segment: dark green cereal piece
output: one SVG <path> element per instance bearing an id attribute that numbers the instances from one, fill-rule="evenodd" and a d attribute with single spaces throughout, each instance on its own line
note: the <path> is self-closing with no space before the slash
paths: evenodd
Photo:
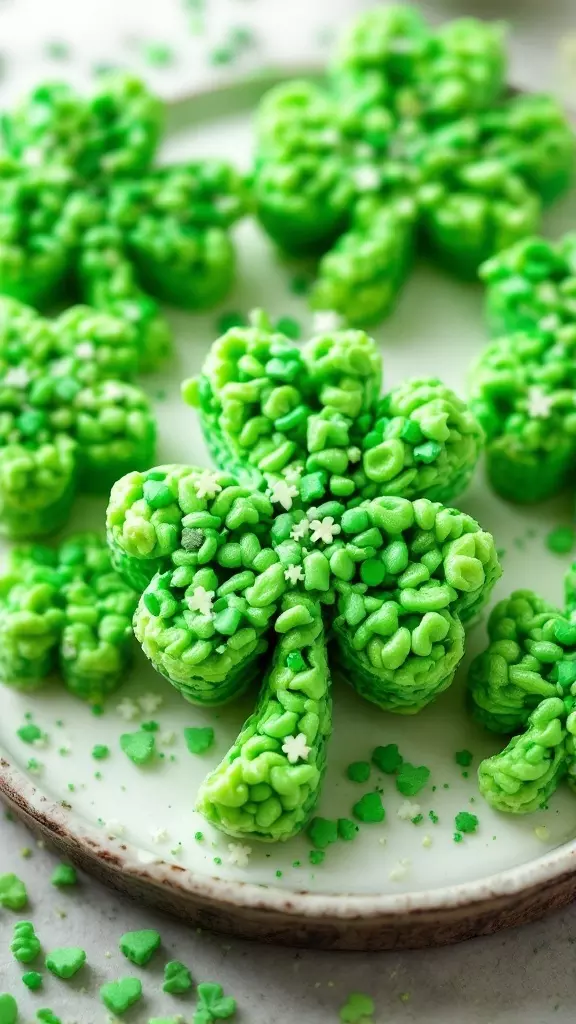
<path id="1" fill-rule="evenodd" d="M 377 823 L 382 822 L 385 818 L 385 810 L 382 804 L 380 793 L 372 792 L 364 795 L 352 808 L 354 816 L 360 821 L 364 823 Z"/>
<path id="2" fill-rule="evenodd" d="M 161 944 L 161 937 L 159 933 L 152 929 L 143 929 L 125 933 L 120 938 L 119 943 L 119 947 L 124 956 L 133 963 L 139 966 L 144 966 L 147 964 Z"/>
<path id="3" fill-rule="evenodd" d="M 175 960 L 167 962 L 164 968 L 164 976 L 163 991 L 174 995 L 186 993 L 192 987 L 193 981 L 191 973 L 187 966 L 179 961 Z"/>
<path id="4" fill-rule="evenodd" d="M 66 887 L 75 886 L 78 881 L 77 871 L 72 865 L 66 864 L 60 864 L 54 870 L 51 877 L 51 884 L 56 887 Z"/>
<path id="5" fill-rule="evenodd" d="M 360 761 L 351 763 L 347 767 L 346 772 L 347 778 L 351 781 L 358 783 L 363 783 L 367 781 L 370 775 L 370 763 Z"/>
<path id="6" fill-rule="evenodd" d="M 390 744 L 386 746 L 380 746 L 374 749 L 372 753 L 372 761 L 379 770 L 386 774 L 394 774 L 401 766 L 404 760 L 398 749 L 397 744 Z"/>
<path id="7" fill-rule="evenodd" d="M 184 729 L 184 736 L 187 747 L 191 754 L 200 755 L 208 751 L 214 743 L 214 729 L 211 727 L 188 727 Z"/>
<path id="8" fill-rule="evenodd" d="M 413 796 L 420 792 L 426 785 L 430 777 L 430 769 L 424 766 L 415 766 L 405 761 L 400 768 L 396 780 L 396 785 L 399 792 L 406 796 Z"/>
<path id="9" fill-rule="evenodd" d="M 307 833 L 308 837 L 315 848 L 323 850 L 338 840 L 338 826 L 336 821 L 319 817 L 314 817 L 307 829 Z"/>
<path id="10" fill-rule="evenodd" d="M 477 816 L 468 812 L 464 811 L 458 813 L 455 817 L 455 823 L 456 829 L 463 833 L 468 834 L 476 832 L 478 827 L 479 822 Z"/>

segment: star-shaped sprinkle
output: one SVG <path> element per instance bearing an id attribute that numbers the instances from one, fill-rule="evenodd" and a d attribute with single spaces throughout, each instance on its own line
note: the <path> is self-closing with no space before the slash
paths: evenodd
<path id="1" fill-rule="evenodd" d="M 198 498 L 202 499 L 207 498 L 211 501 L 222 489 L 222 485 L 219 484 L 214 474 L 209 470 L 204 470 L 194 484 Z"/>
<path id="2" fill-rule="evenodd" d="M 280 479 L 272 484 L 268 492 L 271 500 L 274 504 L 279 504 L 287 511 L 291 509 L 293 504 L 293 498 L 297 497 L 299 493 L 298 488 L 293 484 L 288 482 L 284 479 Z"/>
<path id="3" fill-rule="evenodd" d="M 335 536 L 341 532 L 341 526 L 335 522 L 333 516 L 326 516 L 323 520 L 314 519 L 310 524 L 312 531 L 311 539 L 314 544 L 321 541 L 326 544 L 331 544 Z"/>
<path id="4" fill-rule="evenodd" d="M 169 834 L 167 830 L 163 827 L 159 827 L 151 831 L 152 839 L 155 844 L 161 844 L 167 842 L 169 838 Z"/>
<path id="5" fill-rule="evenodd" d="M 78 344 L 74 350 L 76 357 L 82 360 L 91 360 L 95 355 L 96 351 L 94 345 L 89 341 L 85 341 Z"/>
<path id="6" fill-rule="evenodd" d="M 350 463 L 356 463 L 360 461 L 362 454 L 360 449 L 356 446 L 351 446 L 347 451 L 347 456 Z"/>
<path id="7" fill-rule="evenodd" d="M 295 524 L 292 528 L 290 535 L 291 539 L 298 541 L 303 539 L 308 533 L 310 529 L 310 525 L 307 518 L 303 518 L 300 522 Z"/>
<path id="8" fill-rule="evenodd" d="M 314 312 L 313 317 L 312 330 L 314 334 L 320 334 L 327 333 L 338 330 L 342 327 L 343 321 L 339 313 L 333 310 L 321 310 Z"/>
<path id="9" fill-rule="evenodd" d="M 140 711 L 138 706 L 135 701 L 130 698 L 125 698 L 117 705 L 116 709 L 117 713 L 126 721 L 132 721 L 139 717 Z"/>
<path id="10" fill-rule="evenodd" d="M 24 367 L 11 367 L 4 376 L 4 383 L 5 385 L 17 388 L 25 388 L 28 384 L 30 380 L 30 376 Z"/>
<path id="11" fill-rule="evenodd" d="M 300 733 L 295 736 L 287 736 L 282 746 L 282 751 L 285 753 L 290 764 L 295 764 L 300 760 L 306 761 L 312 748 L 307 745 L 305 733 Z"/>
<path id="12" fill-rule="evenodd" d="M 532 418 L 549 418 L 555 399 L 555 395 L 545 393 L 542 388 L 535 386 L 528 389 L 527 408 L 528 415 Z"/>
<path id="13" fill-rule="evenodd" d="M 189 609 L 205 616 L 212 616 L 212 608 L 215 596 L 215 591 L 207 591 L 201 584 L 195 588 L 193 593 L 187 599 Z"/>
<path id="14" fill-rule="evenodd" d="M 237 843 L 230 843 L 228 846 L 228 862 L 238 867 L 247 867 L 253 849 L 250 846 Z"/>
<path id="15" fill-rule="evenodd" d="M 304 580 L 304 572 L 301 566 L 291 565 L 284 571 L 284 577 L 287 582 L 294 586 L 299 582 Z"/>
<path id="16" fill-rule="evenodd" d="M 137 702 L 142 712 L 146 714 L 153 714 L 163 705 L 163 698 L 161 695 L 149 692 L 137 698 Z"/>
<path id="17" fill-rule="evenodd" d="M 369 191 L 374 191 L 379 188 L 381 181 L 381 175 L 377 168 L 372 165 L 367 164 L 358 167 L 353 170 L 352 175 L 353 181 L 357 189 L 362 192 Z"/>

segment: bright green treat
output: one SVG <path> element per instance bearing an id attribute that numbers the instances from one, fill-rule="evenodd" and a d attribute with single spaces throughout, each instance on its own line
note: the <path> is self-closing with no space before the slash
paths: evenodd
<path id="1" fill-rule="evenodd" d="M 500 572 L 492 538 L 469 517 L 423 495 L 452 494 L 465 485 L 476 462 L 482 434 L 463 403 L 438 381 L 409 381 L 379 401 L 381 366 L 375 343 L 359 330 L 322 335 L 300 348 L 272 329 L 261 312 L 248 328 L 231 328 L 211 349 L 199 380 L 184 384 L 186 400 L 199 407 L 205 434 L 221 471 L 169 465 L 125 476 L 113 486 L 107 516 L 108 540 L 114 566 L 142 595 L 134 620 L 135 633 L 152 664 L 191 702 L 214 706 L 239 695 L 255 678 L 264 679 L 258 704 L 230 751 L 201 787 L 197 806 L 210 821 L 230 835 L 283 841 L 302 829 L 313 812 L 324 772 L 331 717 L 327 635 L 329 627 L 337 664 L 363 696 L 389 710 L 414 714 L 450 684 L 463 652 L 464 623 L 480 610 Z"/>
<path id="2" fill-rule="evenodd" d="M 100 998 L 102 1002 L 109 1011 L 114 1014 L 120 1015 L 124 1013 L 142 997 L 142 983 L 138 978 L 127 977 L 105 984 L 100 989 Z"/>
<path id="3" fill-rule="evenodd" d="M 139 966 L 145 966 L 149 961 L 160 946 L 161 942 L 161 938 L 158 932 L 152 929 L 144 929 L 139 931 L 127 932 L 121 936 L 119 942 L 119 947 L 124 956 L 133 963 Z"/>
<path id="4" fill-rule="evenodd" d="M 471 662 L 468 677 L 468 692 L 473 715 L 482 724 L 494 732 L 511 733 L 526 725 L 531 714 L 543 699 L 555 697 L 560 693 L 568 693 L 572 682 L 576 681 L 576 629 L 560 611 L 531 591 L 519 590 L 493 608 L 488 621 L 489 646 Z"/>
<path id="5" fill-rule="evenodd" d="M 22 880 L 12 873 L 7 873 L 0 876 L 0 906 L 14 911 L 18 911 L 24 909 L 28 902 L 28 897 L 26 887 Z"/>
<path id="6" fill-rule="evenodd" d="M 53 974 L 60 979 L 67 980 L 74 976 L 81 968 L 86 961 L 86 954 L 83 949 L 76 947 L 57 948 L 47 955 L 45 963 L 47 969 Z"/>
<path id="7" fill-rule="evenodd" d="M 177 303 L 193 309 L 213 305 L 223 297 L 233 280 L 234 252 L 228 229 L 246 210 L 245 188 L 230 166 L 214 160 L 154 169 L 152 164 L 161 139 L 163 105 L 131 74 L 117 73 L 100 78 L 92 95 L 84 98 L 64 83 L 43 84 L 1 121 L 0 132 L 6 155 L 0 159 L 0 200 L 4 213 L 0 231 L 0 292 L 36 305 L 48 304 L 64 289 L 106 311 L 126 318 L 136 330 L 143 367 L 153 370 L 170 349 L 171 331 L 154 299 Z"/>
<path id="8" fill-rule="evenodd" d="M 0 1024 L 17 1024 L 18 1018 L 18 1007 L 16 1001 L 12 995 L 8 993 L 0 993 Z"/>
<path id="9" fill-rule="evenodd" d="M 514 737 L 502 752 L 483 761 L 479 767 L 478 778 L 480 791 L 489 804 L 497 810 L 517 814 L 530 813 L 544 806 L 567 770 L 567 762 L 565 736 L 566 709 L 564 701 L 557 696 L 543 700 L 529 717 L 527 731 Z"/>
<path id="10" fill-rule="evenodd" d="M 555 328 L 532 328 L 525 333 L 516 333 L 492 342 L 483 350 L 471 372 L 471 407 L 487 434 L 487 471 L 494 489 L 505 498 L 522 503 L 533 503 L 550 497 L 563 489 L 571 476 L 576 450 L 576 431 L 574 355 L 576 348 L 576 325 L 566 325 Z"/>
<path id="11" fill-rule="evenodd" d="M 74 307 L 50 323 L 16 300 L 0 298 L 0 532 L 14 539 L 49 534 L 66 522 L 76 489 L 100 492 L 108 490 L 116 477 L 130 469 L 144 468 L 153 461 L 155 445 L 155 424 L 148 399 L 140 389 L 128 382 L 138 369 L 137 336 L 130 325 L 106 313 L 98 313 L 87 307 Z"/>
<path id="12" fill-rule="evenodd" d="M 539 228 L 541 201 L 549 201 L 570 185 L 576 163 L 575 136 L 569 121 L 552 98 L 507 96 L 503 25 L 465 18 L 432 29 L 415 9 L 396 4 L 367 11 L 356 20 L 337 46 L 327 85 L 295 80 L 273 88 L 261 101 L 256 121 L 256 149 L 252 178 L 257 217 L 274 242 L 289 255 L 320 257 L 317 281 L 310 294 L 312 309 L 338 312 L 349 325 L 365 326 L 389 314 L 407 275 L 414 236 L 422 239 L 435 257 L 459 276 L 475 277 L 481 263 Z M 408 218 L 396 217 L 399 205 L 410 211 Z"/>
<path id="13" fill-rule="evenodd" d="M 34 961 L 39 954 L 41 946 L 39 941 L 35 933 L 33 924 L 26 921 L 20 921 L 14 927 L 14 933 L 10 948 L 15 959 L 22 963 L 30 963 Z"/>
<path id="14" fill-rule="evenodd" d="M 12 550 L 8 571 L 0 580 L 0 672 L 3 683 L 24 691 L 39 688 L 53 671 L 59 669 L 69 690 L 92 703 L 99 703 L 122 682 L 131 658 L 131 621 L 137 602 L 137 594 L 113 571 L 107 548 L 96 535 L 84 534 L 72 537 L 56 549 L 41 546 L 17 547 Z"/>

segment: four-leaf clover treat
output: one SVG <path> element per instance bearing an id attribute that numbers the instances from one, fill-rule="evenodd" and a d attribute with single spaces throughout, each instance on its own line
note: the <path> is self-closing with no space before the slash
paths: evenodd
<path id="1" fill-rule="evenodd" d="M 563 776 L 574 762 L 572 737 L 576 730 L 574 710 L 576 687 L 576 626 L 565 614 L 530 591 L 522 589 L 496 605 L 488 621 L 489 646 L 471 663 L 468 678 L 468 689 L 472 713 L 487 728 L 500 733 L 516 733 L 503 751 L 483 761 L 479 767 L 478 778 L 481 793 L 494 808 L 512 813 L 528 813 L 544 806 Z"/>
<path id="2" fill-rule="evenodd" d="M 0 229 L 0 292 L 37 306 L 51 301 L 64 286 L 75 285 L 81 298 L 128 319 L 136 330 L 144 361 L 150 368 L 167 354 L 170 344 L 170 327 L 160 312 L 156 299 L 195 309 L 213 305 L 226 295 L 234 274 L 234 253 L 228 229 L 246 210 L 245 187 L 232 167 L 216 159 L 171 165 L 156 170 L 152 165 L 161 135 L 163 116 L 162 105 L 133 75 L 118 73 L 103 77 L 90 97 L 83 97 L 63 83 L 41 85 L 11 113 L 3 116 L 1 132 L 4 154 L 0 160 L 0 196 L 4 213 Z"/>
<path id="3" fill-rule="evenodd" d="M 130 382 L 139 366 L 138 338 L 130 324 L 87 307 L 74 307 L 50 323 L 15 299 L 0 298 L 0 532 L 15 539 L 51 534 L 67 520 L 76 490 L 104 493 L 118 476 L 130 469 L 149 466 L 154 458 L 156 429 L 149 401 L 141 389 Z"/>
<path id="4" fill-rule="evenodd" d="M 107 547 L 97 535 L 81 534 L 69 538 L 57 548 L 34 545 L 13 548 L 7 572 L 0 577 L 0 676 L 3 683 L 23 691 L 30 691 L 42 686 L 48 677 L 57 670 L 72 693 L 92 703 L 99 703 L 122 683 L 131 658 L 132 638 L 131 620 L 139 597 L 112 568 Z"/>
<path id="5" fill-rule="evenodd" d="M 565 189 L 573 178 L 576 154 L 575 136 L 561 108 L 548 96 L 507 98 L 505 83 L 506 59 L 502 26 L 469 19 L 453 21 L 434 31 L 414 9 L 396 5 L 376 8 L 361 15 L 337 47 L 326 85 L 294 80 L 273 88 L 262 100 L 257 118 L 253 184 L 256 212 L 263 227 L 283 251 L 291 255 L 320 257 L 317 281 L 310 294 L 312 308 L 336 311 L 351 325 L 363 326 L 389 313 L 409 269 L 411 253 L 419 242 L 458 275 L 475 277 L 481 263 L 538 229 L 541 206 Z"/>
<path id="6" fill-rule="evenodd" d="M 381 368 L 375 344 L 361 331 L 316 337 L 301 349 L 270 329 L 261 313 L 250 328 L 233 328 L 214 344 L 198 381 L 185 384 L 184 395 L 197 406 L 219 471 L 170 465 L 124 477 L 113 488 L 107 516 L 108 536 L 115 568 L 143 592 L 134 621 L 136 634 L 152 663 L 190 702 L 219 704 L 241 693 L 254 678 L 265 676 L 257 707 L 226 757 L 201 787 L 197 805 L 207 818 L 229 834 L 271 840 L 286 839 L 304 827 L 319 794 L 331 726 L 328 628 L 331 624 L 336 663 L 363 696 L 389 710 L 413 714 L 449 685 L 463 654 L 463 623 L 482 606 L 500 572 L 492 539 L 472 518 L 427 497 L 462 489 L 476 460 L 482 435 L 463 403 L 437 381 L 408 382 L 379 400 Z"/>

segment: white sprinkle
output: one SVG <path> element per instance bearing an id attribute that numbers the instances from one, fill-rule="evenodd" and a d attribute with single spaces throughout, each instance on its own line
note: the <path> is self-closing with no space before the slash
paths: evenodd
<path id="1" fill-rule="evenodd" d="M 314 544 L 320 541 L 326 544 L 332 543 L 334 536 L 341 532 L 341 526 L 335 522 L 333 516 L 327 516 L 321 520 L 315 519 L 310 523 L 312 531 L 311 539 Z"/>
<path id="2" fill-rule="evenodd" d="M 291 565 L 284 571 L 284 577 L 287 582 L 294 586 L 299 582 L 304 580 L 304 572 L 301 566 Z"/>
<path id="3" fill-rule="evenodd" d="M 539 826 L 534 829 L 535 836 L 541 841 L 544 842 L 548 842 L 550 838 L 550 832 L 547 826 Z"/>
<path id="4" fill-rule="evenodd" d="M 291 509 L 293 504 L 293 498 L 298 496 L 299 492 L 297 487 L 293 484 L 289 483 L 284 479 L 280 479 L 272 484 L 268 493 L 272 502 L 280 505 L 287 511 Z"/>
<path id="5" fill-rule="evenodd" d="M 109 820 L 111 821 L 106 822 L 105 828 L 109 838 L 118 838 L 122 837 L 125 833 L 125 826 L 120 822 L 114 819 Z"/>
<path id="6" fill-rule="evenodd" d="M 90 360 L 95 356 L 96 352 L 95 346 L 89 341 L 85 341 L 80 343 L 75 347 L 74 352 L 77 358 L 84 360 Z"/>
<path id="7" fill-rule="evenodd" d="M 411 866 L 410 860 L 406 859 L 400 859 L 390 871 L 388 876 L 391 881 L 402 881 L 407 875 Z"/>
<path id="8" fill-rule="evenodd" d="M 161 695 L 149 692 L 137 698 L 137 702 L 142 712 L 146 714 L 153 714 L 162 706 L 164 699 Z"/>
<path id="9" fill-rule="evenodd" d="M 219 484 L 214 474 L 209 470 L 204 470 L 195 482 L 194 486 L 197 496 L 201 499 L 207 498 L 211 501 L 222 489 L 222 485 Z"/>
<path id="10" fill-rule="evenodd" d="M 432 845 L 433 841 L 431 836 L 429 835 L 425 835 L 422 840 L 422 846 L 425 848 L 430 848 Z"/>
<path id="11" fill-rule="evenodd" d="M 527 409 L 528 415 L 532 418 L 549 418 L 555 399 L 555 395 L 545 393 L 542 388 L 536 386 L 530 388 L 528 392 L 527 403 Z"/>
<path id="12" fill-rule="evenodd" d="M 347 454 L 349 462 L 356 463 L 360 461 L 362 454 L 360 448 L 353 446 L 348 449 Z"/>
<path id="13" fill-rule="evenodd" d="M 116 709 L 117 713 L 126 721 L 132 721 L 139 717 L 140 712 L 138 705 L 130 698 L 125 698 L 117 705 Z"/>
<path id="14" fill-rule="evenodd" d="M 316 311 L 313 315 L 312 334 L 319 334 L 327 333 L 341 329 L 343 321 L 339 313 L 333 310 Z"/>
<path id="15" fill-rule="evenodd" d="M 167 830 L 162 827 L 154 829 L 151 833 L 153 842 L 156 844 L 161 844 L 167 842 L 169 838 L 169 834 Z"/>
<path id="16" fill-rule="evenodd" d="M 242 868 L 247 866 L 253 849 L 249 846 L 238 843 L 231 843 L 227 845 L 229 853 L 227 858 L 229 863 Z"/>
<path id="17" fill-rule="evenodd" d="M 27 371 L 22 367 L 11 367 L 4 376 L 4 385 L 11 386 L 17 388 L 25 388 L 31 379 Z"/>
<path id="18" fill-rule="evenodd" d="M 352 173 L 352 179 L 358 191 L 364 192 L 377 190 L 380 186 L 381 182 L 381 174 L 374 165 L 364 165 L 355 168 Z"/>
<path id="19" fill-rule="evenodd" d="M 311 749 L 307 744 L 305 734 L 300 733 L 296 736 L 287 736 L 282 746 L 282 751 L 285 753 L 290 764 L 295 764 L 300 760 L 306 761 L 310 753 Z"/>
<path id="20" fill-rule="evenodd" d="M 309 533 L 310 525 L 307 518 L 303 518 L 300 522 L 295 524 L 292 528 L 290 536 L 293 540 L 301 540 Z"/>
<path id="21" fill-rule="evenodd" d="M 215 591 L 207 591 L 202 585 L 198 585 L 192 594 L 186 598 L 189 609 L 204 616 L 211 616 L 213 603 L 215 598 Z"/>
<path id="22" fill-rule="evenodd" d="M 419 814 L 421 809 L 419 804 L 408 801 L 404 801 L 398 809 L 397 812 L 397 817 L 401 820 L 406 821 L 410 821 Z"/>
<path id="23" fill-rule="evenodd" d="M 161 733 L 159 736 L 159 741 L 160 745 L 165 746 L 172 746 L 176 739 L 176 732 L 172 730 Z"/>

